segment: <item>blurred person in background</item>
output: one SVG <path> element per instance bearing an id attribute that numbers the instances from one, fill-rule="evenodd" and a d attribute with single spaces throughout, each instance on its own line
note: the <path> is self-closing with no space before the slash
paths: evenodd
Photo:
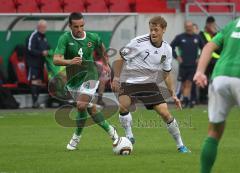
<path id="1" fill-rule="evenodd" d="M 210 16 L 208 17 L 207 17 L 205 26 L 203 31 L 200 32 L 199 35 L 200 36 L 202 40 L 204 45 L 205 45 L 212 40 L 212 39 L 217 33 L 217 28 L 215 20 L 215 18 L 211 16 Z M 217 50 L 216 50 L 212 53 L 212 57 L 210 62 L 207 67 L 206 72 L 207 78 L 210 79 L 213 69 L 218 59 L 219 59 L 221 50 L 219 49 Z M 208 92 L 207 86 L 206 88 L 200 89 L 200 97 L 199 99 L 201 103 L 205 103 L 207 102 Z"/>
<path id="2" fill-rule="evenodd" d="M 1 85 L 5 82 L 5 78 L 3 72 L 3 60 L 1 56 L 0 58 L 0 85 Z"/>
<path id="3" fill-rule="evenodd" d="M 199 32 L 199 28 L 197 24 L 195 23 L 193 23 L 193 31 L 195 34 L 199 34 L 200 30 Z"/>
<path id="4" fill-rule="evenodd" d="M 179 70 L 178 79 L 182 84 L 181 88 L 181 92 L 183 96 L 183 108 L 192 107 L 193 107 L 193 105 L 190 101 L 190 97 L 191 91 L 192 86 L 193 76 L 195 72 L 199 55 L 199 49 L 202 49 L 203 45 L 202 41 L 198 35 L 194 33 L 193 27 L 193 23 L 190 21 L 186 21 L 184 25 L 185 29 L 185 32 L 181 34 L 177 35 L 171 43 L 172 48 L 173 50 L 173 54 L 174 58 L 176 58 L 179 63 Z M 176 49 L 177 47 L 179 51 L 178 55 L 177 56 Z"/>
<path id="5" fill-rule="evenodd" d="M 27 40 L 27 47 L 26 56 L 27 64 L 29 69 L 28 80 L 30 81 L 31 87 L 32 100 L 33 104 L 32 106 L 33 108 L 37 108 L 39 107 L 38 98 L 40 90 L 43 85 L 44 69 L 44 59 L 48 54 L 49 46 L 45 33 L 47 29 L 47 22 L 44 20 L 39 20 L 35 31 L 31 33 Z"/>

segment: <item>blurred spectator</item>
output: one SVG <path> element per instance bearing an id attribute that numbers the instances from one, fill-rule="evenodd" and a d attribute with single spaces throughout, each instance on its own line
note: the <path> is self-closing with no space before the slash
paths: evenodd
<path id="1" fill-rule="evenodd" d="M 3 60 L 1 56 L 0 58 L 0 85 L 4 83 L 5 82 L 5 78 L 3 72 Z"/>
<path id="2" fill-rule="evenodd" d="M 8 83 L 17 83 L 19 87 L 20 86 L 24 86 L 25 87 L 29 84 L 27 79 L 27 75 L 26 58 L 26 49 L 24 45 L 17 45 L 14 50 L 12 54 L 9 59 L 8 68 Z"/>
<path id="3" fill-rule="evenodd" d="M 172 42 L 171 45 L 173 50 L 173 54 L 174 58 L 176 58 L 179 63 L 179 72 L 178 79 L 182 84 L 181 89 L 183 97 L 184 107 L 191 107 L 193 106 L 191 102 L 189 101 L 190 97 L 191 90 L 193 78 L 193 76 L 195 72 L 198 59 L 199 51 L 199 49 L 202 49 L 203 45 L 202 41 L 198 35 L 193 32 L 193 23 L 190 21 L 186 21 L 185 24 L 185 32 L 176 36 Z M 178 47 L 179 52 L 177 56 L 176 49 L 175 51 L 176 47 Z"/>
<path id="4" fill-rule="evenodd" d="M 193 81 L 191 91 L 191 99 L 190 100 L 192 105 L 195 105 L 197 101 L 197 88 L 195 83 Z M 200 30 L 199 32 L 199 28 L 197 24 L 195 23 L 193 23 L 193 31 L 195 34 L 199 34 Z M 200 54 L 200 49 L 199 51 L 199 56 Z"/>
<path id="5" fill-rule="evenodd" d="M 215 18 L 211 16 L 209 16 L 206 20 L 206 22 L 204 30 L 199 33 L 199 35 L 202 40 L 204 45 L 211 41 L 213 37 L 217 34 L 217 30 L 215 20 Z M 206 70 L 206 73 L 205 73 L 208 78 L 209 79 L 210 79 L 213 69 L 217 61 L 220 56 L 220 50 L 218 50 L 212 53 L 212 58 Z M 207 102 L 208 96 L 208 87 L 204 87 L 206 88 L 200 89 L 200 102 L 205 103 Z"/>
<path id="6" fill-rule="evenodd" d="M 27 64 L 29 68 L 29 72 L 28 79 L 30 80 L 31 86 L 32 99 L 33 103 L 32 107 L 34 108 L 38 108 L 39 107 L 38 98 L 41 87 L 43 84 L 44 72 L 44 57 L 48 55 L 49 45 L 46 38 L 45 34 L 47 27 L 47 22 L 44 20 L 39 20 L 38 24 L 37 25 L 37 29 L 31 34 L 27 40 Z"/>

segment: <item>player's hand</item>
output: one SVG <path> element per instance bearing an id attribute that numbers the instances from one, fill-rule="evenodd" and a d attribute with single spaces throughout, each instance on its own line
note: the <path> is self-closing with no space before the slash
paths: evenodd
<path id="1" fill-rule="evenodd" d="M 74 57 L 72 60 L 71 58 L 70 65 L 81 65 L 82 61 L 82 58 L 80 57 Z"/>
<path id="2" fill-rule="evenodd" d="M 182 110 L 182 108 L 181 101 L 176 97 L 178 96 L 173 95 L 175 96 L 172 96 L 173 99 L 177 108 L 181 110 Z"/>
<path id="3" fill-rule="evenodd" d="M 42 51 L 42 55 L 45 56 L 49 55 L 48 54 L 48 52 L 49 51 L 46 50 Z"/>
<path id="4" fill-rule="evenodd" d="M 107 65 L 103 65 L 103 68 L 106 73 L 111 73 L 111 69 L 109 65 L 110 64 L 105 64 Z"/>
<path id="5" fill-rule="evenodd" d="M 183 61 L 182 57 L 178 56 L 177 59 L 177 61 L 181 64 Z"/>
<path id="6" fill-rule="evenodd" d="M 115 92 L 119 92 L 120 88 L 120 84 L 119 79 L 120 78 L 114 77 L 112 83 L 111 82 L 111 87 L 114 93 Z"/>
<path id="7" fill-rule="evenodd" d="M 199 86 L 203 88 L 207 85 L 208 81 L 207 82 L 207 77 L 204 73 L 197 71 L 194 76 L 193 81 L 197 84 L 195 85 Z"/>

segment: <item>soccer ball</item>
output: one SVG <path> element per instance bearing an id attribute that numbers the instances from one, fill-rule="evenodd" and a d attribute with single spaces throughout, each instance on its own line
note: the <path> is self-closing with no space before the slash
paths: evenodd
<path id="1" fill-rule="evenodd" d="M 129 139 L 125 137 L 120 137 L 114 141 L 113 144 L 113 152 L 118 155 L 130 155 L 131 151 L 132 153 L 133 147 L 133 146 Z"/>

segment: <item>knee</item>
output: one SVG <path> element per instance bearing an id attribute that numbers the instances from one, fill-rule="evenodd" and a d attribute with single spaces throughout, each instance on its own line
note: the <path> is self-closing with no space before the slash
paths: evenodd
<path id="1" fill-rule="evenodd" d="M 77 107 L 78 111 L 85 111 L 87 107 L 88 103 L 84 103 L 84 102 L 77 101 Z"/>
<path id="2" fill-rule="evenodd" d="M 218 140 L 220 140 L 224 131 L 225 123 L 223 122 L 224 123 L 214 124 L 211 123 L 209 124 L 208 135 Z"/>
<path id="3" fill-rule="evenodd" d="M 162 119 L 166 122 L 170 121 L 172 118 L 172 117 L 167 107 L 163 106 L 156 105 L 154 108 L 158 114 L 162 117 Z"/>
<path id="4" fill-rule="evenodd" d="M 119 109 L 120 107 L 120 113 L 130 112 L 129 111 L 129 106 L 131 106 L 125 103 L 123 104 L 120 103 Z"/>
<path id="5" fill-rule="evenodd" d="M 93 117 L 97 114 L 97 111 L 98 113 L 96 105 L 94 105 L 90 108 L 88 108 L 88 112 L 92 118 Z"/>

